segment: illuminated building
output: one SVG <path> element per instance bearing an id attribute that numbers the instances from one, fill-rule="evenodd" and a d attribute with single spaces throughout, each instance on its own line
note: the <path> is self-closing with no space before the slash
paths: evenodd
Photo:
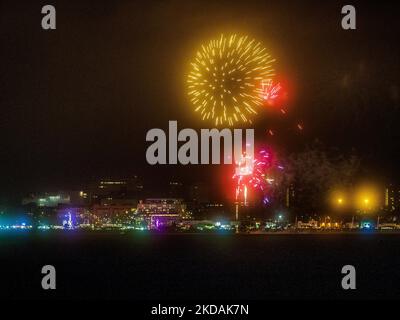
<path id="1" fill-rule="evenodd" d="M 384 205 L 385 209 L 387 212 L 391 212 L 398 211 L 400 208 L 400 188 L 397 187 L 393 185 L 390 185 L 385 188 Z"/>
<path id="2" fill-rule="evenodd" d="M 73 229 L 78 227 L 82 225 L 92 225 L 96 223 L 95 219 L 88 208 L 83 206 L 72 207 L 68 206 L 60 206 L 56 211 L 57 218 L 56 223 L 51 223 L 57 225 L 62 226 L 67 229 Z"/>
<path id="3" fill-rule="evenodd" d="M 151 199 L 147 199 L 143 202 L 144 201 L 140 201 L 138 205 L 138 213 L 147 214 L 174 214 L 181 215 L 185 212 L 186 206 L 181 199 L 165 198 L 153 198 Z"/>
<path id="4" fill-rule="evenodd" d="M 95 219 L 97 224 L 101 226 L 120 226 L 130 224 L 133 222 L 136 211 L 136 205 L 122 204 L 113 204 L 109 205 L 93 205 L 92 210 L 91 208 L 91 213 Z"/>
<path id="5" fill-rule="evenodd" d="M 22 199 L 22 205 L 26 206 L 32 205 L 36 205 L 37 207 L 48 208 L 55 208 L 61 205 L 67 205 L 78 206 L 82 205 L 87 204 L 87 194 L 83 191 L 60 191 L 56 192 L 48 192 L 36 194 L 32 194 L 29 196 Z"/>
<path id="6" fill-rule="evenodd" d="M 23 198 L 22 203 L 22 205 L 35 204 L 39 207 L 56 207 L 60 204 L 70 204 L 71 200 L 71 198 L 70 194 L 64 193 L 44 193 L 46 194 L 36 195 L 32 195 L 29 197 Z"/>
<path id="7" fill-rule="evenodd" d="M 140 201 L 137 208 L 137 214 L 144 216 L 148 222 L 151 229 L 158 229 L 161 227 L 173 225 L 182 219 L 186 218 L 186 206 L 181 199 L 165 198 L 154 198 L 152 199 L 146 199 L 144 202 Z"/>
<path id="8" fill-rule="evenodd" d="M 307 222 L 304 222 L 300 220 L 298 221 L 297 222 L 296 228 L 301 229 L 317 229 L 318 227 L 318 221 L 313 219 L 311 219 Z"/>

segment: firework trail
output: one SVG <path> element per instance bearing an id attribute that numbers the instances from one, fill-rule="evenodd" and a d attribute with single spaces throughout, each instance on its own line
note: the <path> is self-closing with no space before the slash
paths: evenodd
<path id="1" fill-rule="evenodd" d="M 249 180 L 253 173 L 253 168 L 247 164 L 252 163 L 253 160 L 249 158 L 250 157 L 245 155 L 247 154 L 243 154 L 240 160 L 236 164 L 235 172 L 232 179 L 236 180 L 235 197 L 236 202 L 238 202 L 241 194 L 243 197 L 244 205 L 248 204 L 247 203 L 248 187 Z M 250 159 L 252 161 L 246 161 Z"/>

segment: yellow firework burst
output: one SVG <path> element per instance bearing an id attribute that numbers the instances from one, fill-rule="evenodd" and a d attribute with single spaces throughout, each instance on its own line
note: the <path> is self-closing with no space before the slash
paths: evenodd
<path id="1" fill-rule="evenodd" d="M 246 36 L 240 36 L 233 34 L 228 36 L 221 35 L 219 39 L 211 40 L 208 44 L 202 45 L 191 64 L 191 70 L 187 76 L 188 95 L 195 108 L 195 111 L 200 113 L 203 120 L 212 120 L 216 126 L 228 124 L 230 126 L 237 122 L 250 122 L 253 115 L 257 113 L 257 108 L 263 104 L 261 82 L 272 78 L 275 72 L 271 65 L 274 61 L 263 46 L 258 42 L 251 40 Z"/>

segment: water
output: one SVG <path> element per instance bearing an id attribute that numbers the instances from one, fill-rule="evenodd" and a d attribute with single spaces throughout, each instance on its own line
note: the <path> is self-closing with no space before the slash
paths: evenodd
<path id="1" fill-rule="evenodd" d="M 54 232 L 31 233 L 0 233 L 0 263 L 2 271 L 1 298 L 91 298 L 156 300 L 161 299 L 246 299 L 250 300 L 299 298 L 303 299 L 314 298 L 400 298 L 400 234 L 373 234 L 249 235 L 176 234 L 104 233 Z M 55 265 L 57 272 L 57 291 L 45 291 L 41 289 L 41 267 L 46 264 Z M 347 264 L 355 265 L 357 272 L 357 290 L 350 292 L 341 289 L 341 267 Z"/>

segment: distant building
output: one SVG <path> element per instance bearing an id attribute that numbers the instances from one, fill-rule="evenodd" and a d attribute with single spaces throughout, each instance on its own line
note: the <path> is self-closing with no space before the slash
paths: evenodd
<path id="1" fill-rule="evenodd" d="M 68 229 L 72 229 L 78 226 L 83 225 L 92 225 L 96 224 L 96 219 L 91 213 L 88 207 L 82 206 L 60 206 L 56 211 L 57 219 L 55 225 L 61 226 Z"/>
<path id="2" fill-rule="evenodd" d="M 176 181 L 170 181 L 168 187 L 168 196 L 171 198 L 183 198 L 184 196 L 184 186 L 182 182 Z"/>
<path id="3" fill-rule="evenodd" d="M 131 178 L 117 179 L 102 179 L 96 182 L 89 185 L 86 189 L 81 191 L 83 196 L 88 199 L 88 202 L 92 204 L 98 204 L 104 199 L 110 198 L 115 199 L 130 199 L 134 198 L 137 199 L 142 195 L 143 189 L 143 185 L 137 176 Z"/>
<path id="4" fill-rule="evenodd" d="M 172 225 L 176 223 L 185 217 L 186 213 L 186 205 L 181 199 L 167 198 L 153 198 L 151 199 L 147 199 L 144 201 L 140 201 L 137 207 L 137 214 L 144 216 L 146 219 L 150 228 L 153 229 L 157 229 L 163 227 Z"/>
<path id="5" fill-rule="evenodd" d="M 121 199 L 119 198 L 108 197 L 100 200 L 100 205 L 103 206 L 126 206 L 132 208 L 136 208 L 138 204 L 138 199 L 124 198 Z"/>
<path id="6" fill-rule="evenodd" d="M 201 204 L 199 203 L 209 203 L 210 201 L 210 195 L 209 188 L 210 187 L 205 184 L 201 183 L 196 183 L 198 184 L 194 184 L 189 187 L 189 193 L 188 198 L 190 202 Z"/>
<path id="7" fill-rule="evenodd" d="M 33 204 L 39 207 L 56 207 L 61 204 L 70 204 L 71 202 L 71 198 L 70 194 L 66 193 L 60 193 L 62 192 L 58 193 L 46 193 L 38 195 L 31 195 L 22 199 L 22 205 L 29 205 Z"/>
<path id="8" fill-rule="evenodd" d="M 65 205 L 80 206 L 86 204 L 86 199 L 84 191 L 59 191 L 57 192 L 48 192 L 36 194 L 32 194 L 22 199 L 22 205 L 26 206 L 30 206 L 34 205 L 38 207 L 55 208 L 61 205 Z"/>
<path id="9" fill-rule="evenodd" d="M 151 198 L 144 201 L 140 201 L 137 208 L 139 213 L 144 214 L 173 214 L 180 215 L 184 214 L 186 209 L 186 205 L 184 204 L 182 199 L 166 198 Z"/>
<path id="10" fill-rule="evenodd" d="M 295 194 L 295 190 L 293 185 L 290 185 L 290 186 L 286 188 L 285 197 L 285 206 L 286 208 L 290 208 L 294 207 Z"/>
<path id="11" fill-rule="evenodd" d="M 104 226 L 111 225 L 109 226 L 114 226 L 130 224 L 133 222 L 136 212 L 136 205 L 124 204 L 111 204 L 109 205 L 93 205 L 91 209 L 91 213 L 94 219 L 95 223 Z"/>
<path id="12" fill-rule="evenodd" d="M 399 211 L 400 207 L 400 188 L 396 186 L 392 185 L 390 185 L 385 188 L 385 190 L 384 207 L 387 212 L 392 213 L 396 211 Z"/>

